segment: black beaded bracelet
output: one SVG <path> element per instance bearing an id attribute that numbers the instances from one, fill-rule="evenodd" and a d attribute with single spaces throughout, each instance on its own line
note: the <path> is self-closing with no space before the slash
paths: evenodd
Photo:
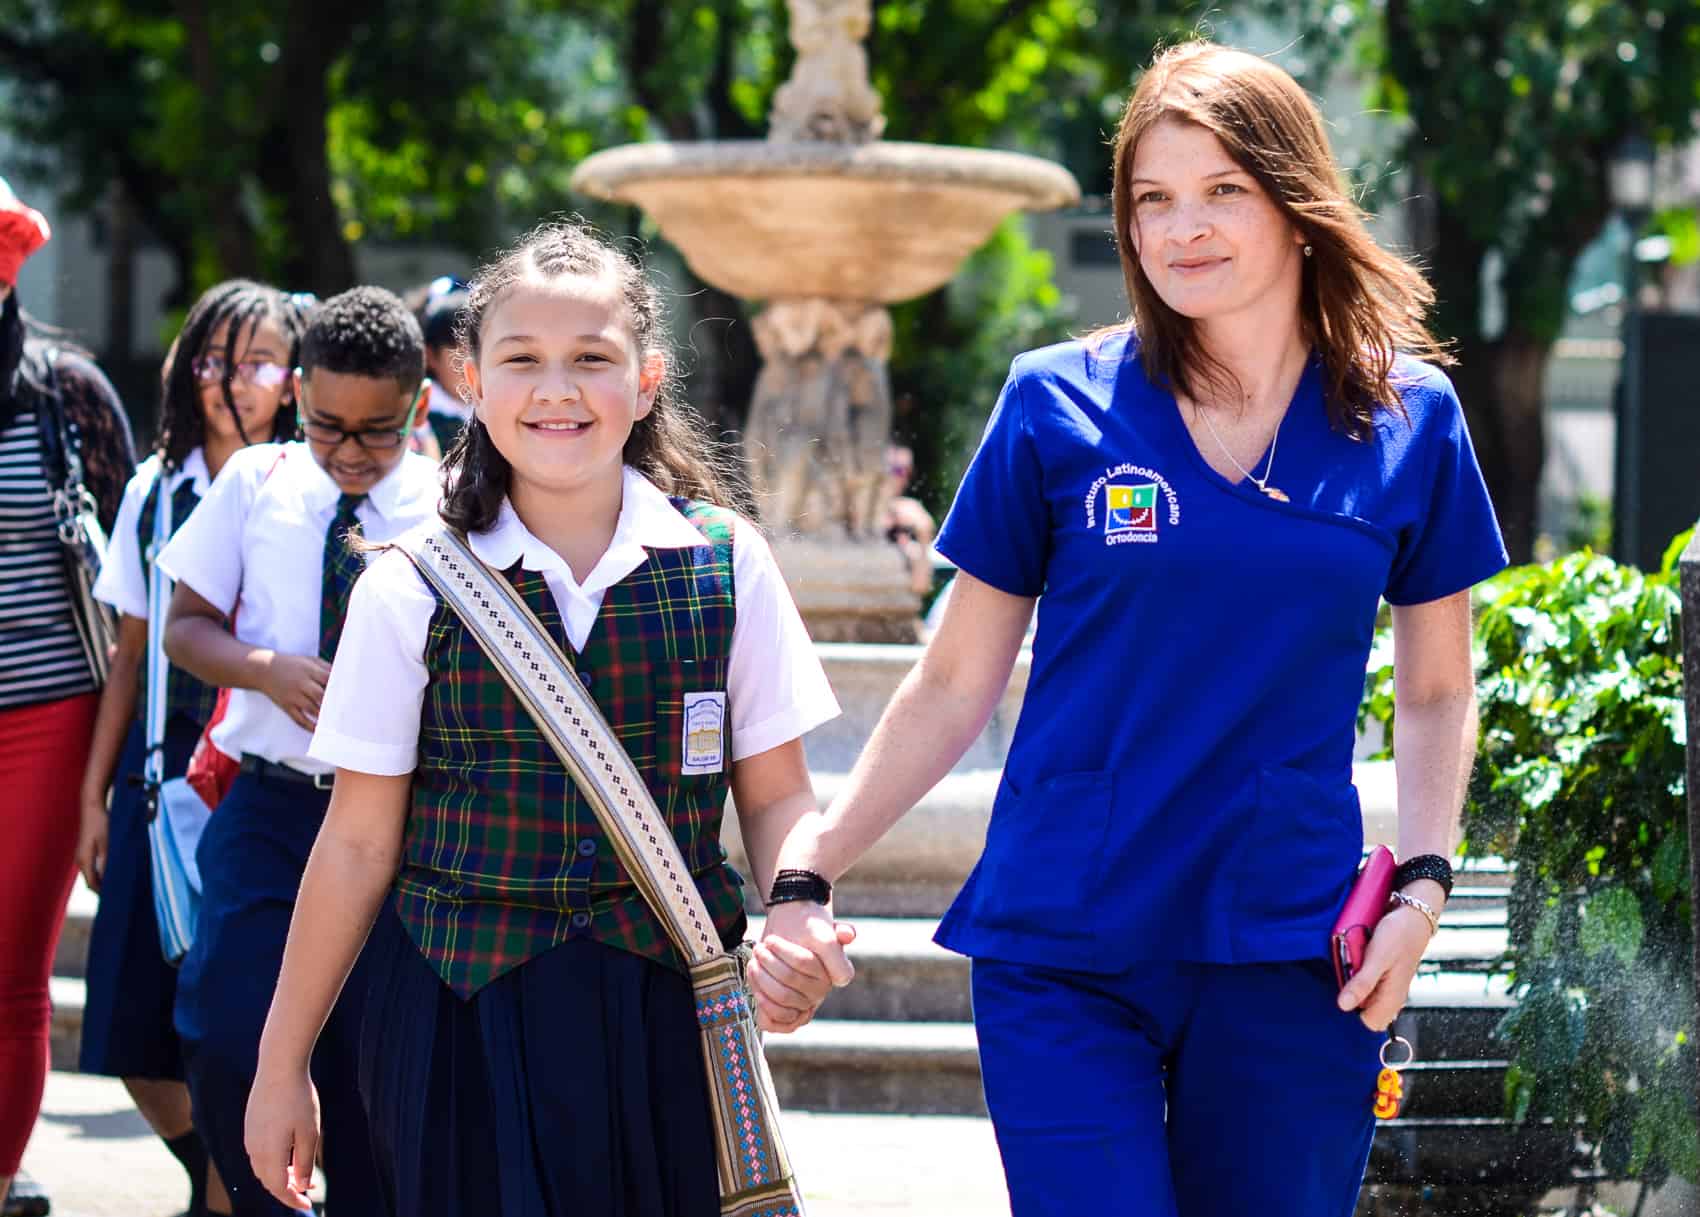
<path id="1" fill-rule="evenodd" d="M 1454 883 L 1453 871 L 1449 861 L 1440 855 L 1424 854 L 1407 859 L 1396 868 L 1392 885 L 1396 889 L 1400 889 L 1412 882 L 1421 879 L 1432 880 L 1441 886 L 1446 896 L 1450 897 Z"/>
<path id="2" fill-rule="evenodd" d="M 816 872 L 803 869 L 785 869 L 777 872 L 767 902 L 769 906 L 792 902 L 806 901 L 824 905 L 830 901 L 832 890 L 831 883 Z"/>

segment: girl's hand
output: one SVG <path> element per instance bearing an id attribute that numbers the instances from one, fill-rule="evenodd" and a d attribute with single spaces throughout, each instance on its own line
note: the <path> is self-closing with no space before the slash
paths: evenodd
<path id="1" fill-rule="evenodd" d="M 273 1197 L 294 1210 L 311 1211 L 308 1194 L 319 1144 L 319 1105 L 316 1092 L 305 1067 L 283 1074 L 267 1069 L 263 1062 L 252 1087 L 246 1113 L 245 1143 L 254 1175 Z"/>
<path id="2" fill-rule="evenodd" d="M 1392 1023 L 1407 1001 L 1411 984 L 1432 935 L 1428 920 L 1418 910 L 1397 905 L 1383 916 L 1369 942 L 1362 967 L 1340 992 L 1338 1003 L 1341 1010 L 1357 1010 L 1363 1023 L 1374 1031 L 1383 1031 Z"/>
<path id="3" fill-rule="evenodd" d="M 833 988 L 849 984 L 855 972 L 843 949 L 856 938 L 853 925 L 835 922 L 825 907 L 802 900 L 778 904 L 769 910 L 764 934 L 756 948 L 748 970 L 749 981 L 756 998 L 757 1023 L 762 1029 L 787 1034 L 807 1024 Z"/>
<path id="4" fill-rule="evenodd" d="M 315 656 L 275 654 L 266 667 L 266 679 L 260 690 L 302 728 L 309 731 L 314 730 L 331 666 Z"/>
<path id="5" fill-rule="evenodd" d="M 79 836 L 76 849 L 76 863 L 89 889 L 99 893 L 108 853 L 109 831 L 109 816 L 105 794 L 94 795 L 86 791 L 82 794 Z"/>

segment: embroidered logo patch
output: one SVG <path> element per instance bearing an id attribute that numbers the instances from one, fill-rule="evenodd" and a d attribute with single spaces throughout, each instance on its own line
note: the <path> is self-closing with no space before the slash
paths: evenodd
<path id="1" fill-rule="evenodd" d="M 725 691 L 720 691 L 686 693 L 683 699 L 683 762 L 681 768 L 683 774 L 721 773 L 725 759 Z"/>
<path id="2" fill-rule="evenodd" d="M 1154 543 L 1159 540 L 1160 526 L 1172 529 L 1180 524 L 1181 516 L 1179 499 L 1172 485 L 1157 471 L 1134 464 L 1122 464 L 1107 470 L 1091 484 L 1084 498 L 1085 523 L 1088 531 L 1097 532 L 1100 501 L 1102 508 L 1102 534 L 1106 545 L 1129 543 Z"/>

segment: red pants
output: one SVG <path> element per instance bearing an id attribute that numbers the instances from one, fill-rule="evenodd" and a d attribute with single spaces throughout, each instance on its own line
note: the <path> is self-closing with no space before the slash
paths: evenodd
<path id="1" fill-rule="evenodd" d="M 0 780 L 6 795 L 0 811 L 0 1177 L 15 1174 L 39 1111 L 48 1068 L 51 1016 L 49 985 L 52 961 L 74 876 L 80 813 L 78 796 L 92 736 L 98 695 L 90 694 L 0 712 Z"/>

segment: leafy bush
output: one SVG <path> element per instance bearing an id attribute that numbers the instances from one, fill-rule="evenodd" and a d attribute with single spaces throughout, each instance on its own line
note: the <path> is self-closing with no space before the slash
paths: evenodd
<path id="1" fill-rule="evenodd" d="M 1506 1102 L 1513 1118 L 1577 1121 L 1607 1174 L 1659 1181 L 1672 1171 L 1700 1181 L 1700 1073 L 1692 967 L 1693 902 L 1687 853 L 1680 599 L 1674 563 L 1686 538 L 1677 539 L 1659 574 L 1647 574 L 1584 550 L 1547 564 L 1514 568 L 1477 589 L 1476 639 L 1481 745 L 1464 812 L 1465 854 L 1502 856 L 1516 866 L 1509 904 L 1508 968 L 1518 1003 L 1498 1028 L 1511 1049 Z M 1384 634 L 1371 661 L 1362 716 L 1391 727 L 1393 704 L 1391 651 Z"/>

